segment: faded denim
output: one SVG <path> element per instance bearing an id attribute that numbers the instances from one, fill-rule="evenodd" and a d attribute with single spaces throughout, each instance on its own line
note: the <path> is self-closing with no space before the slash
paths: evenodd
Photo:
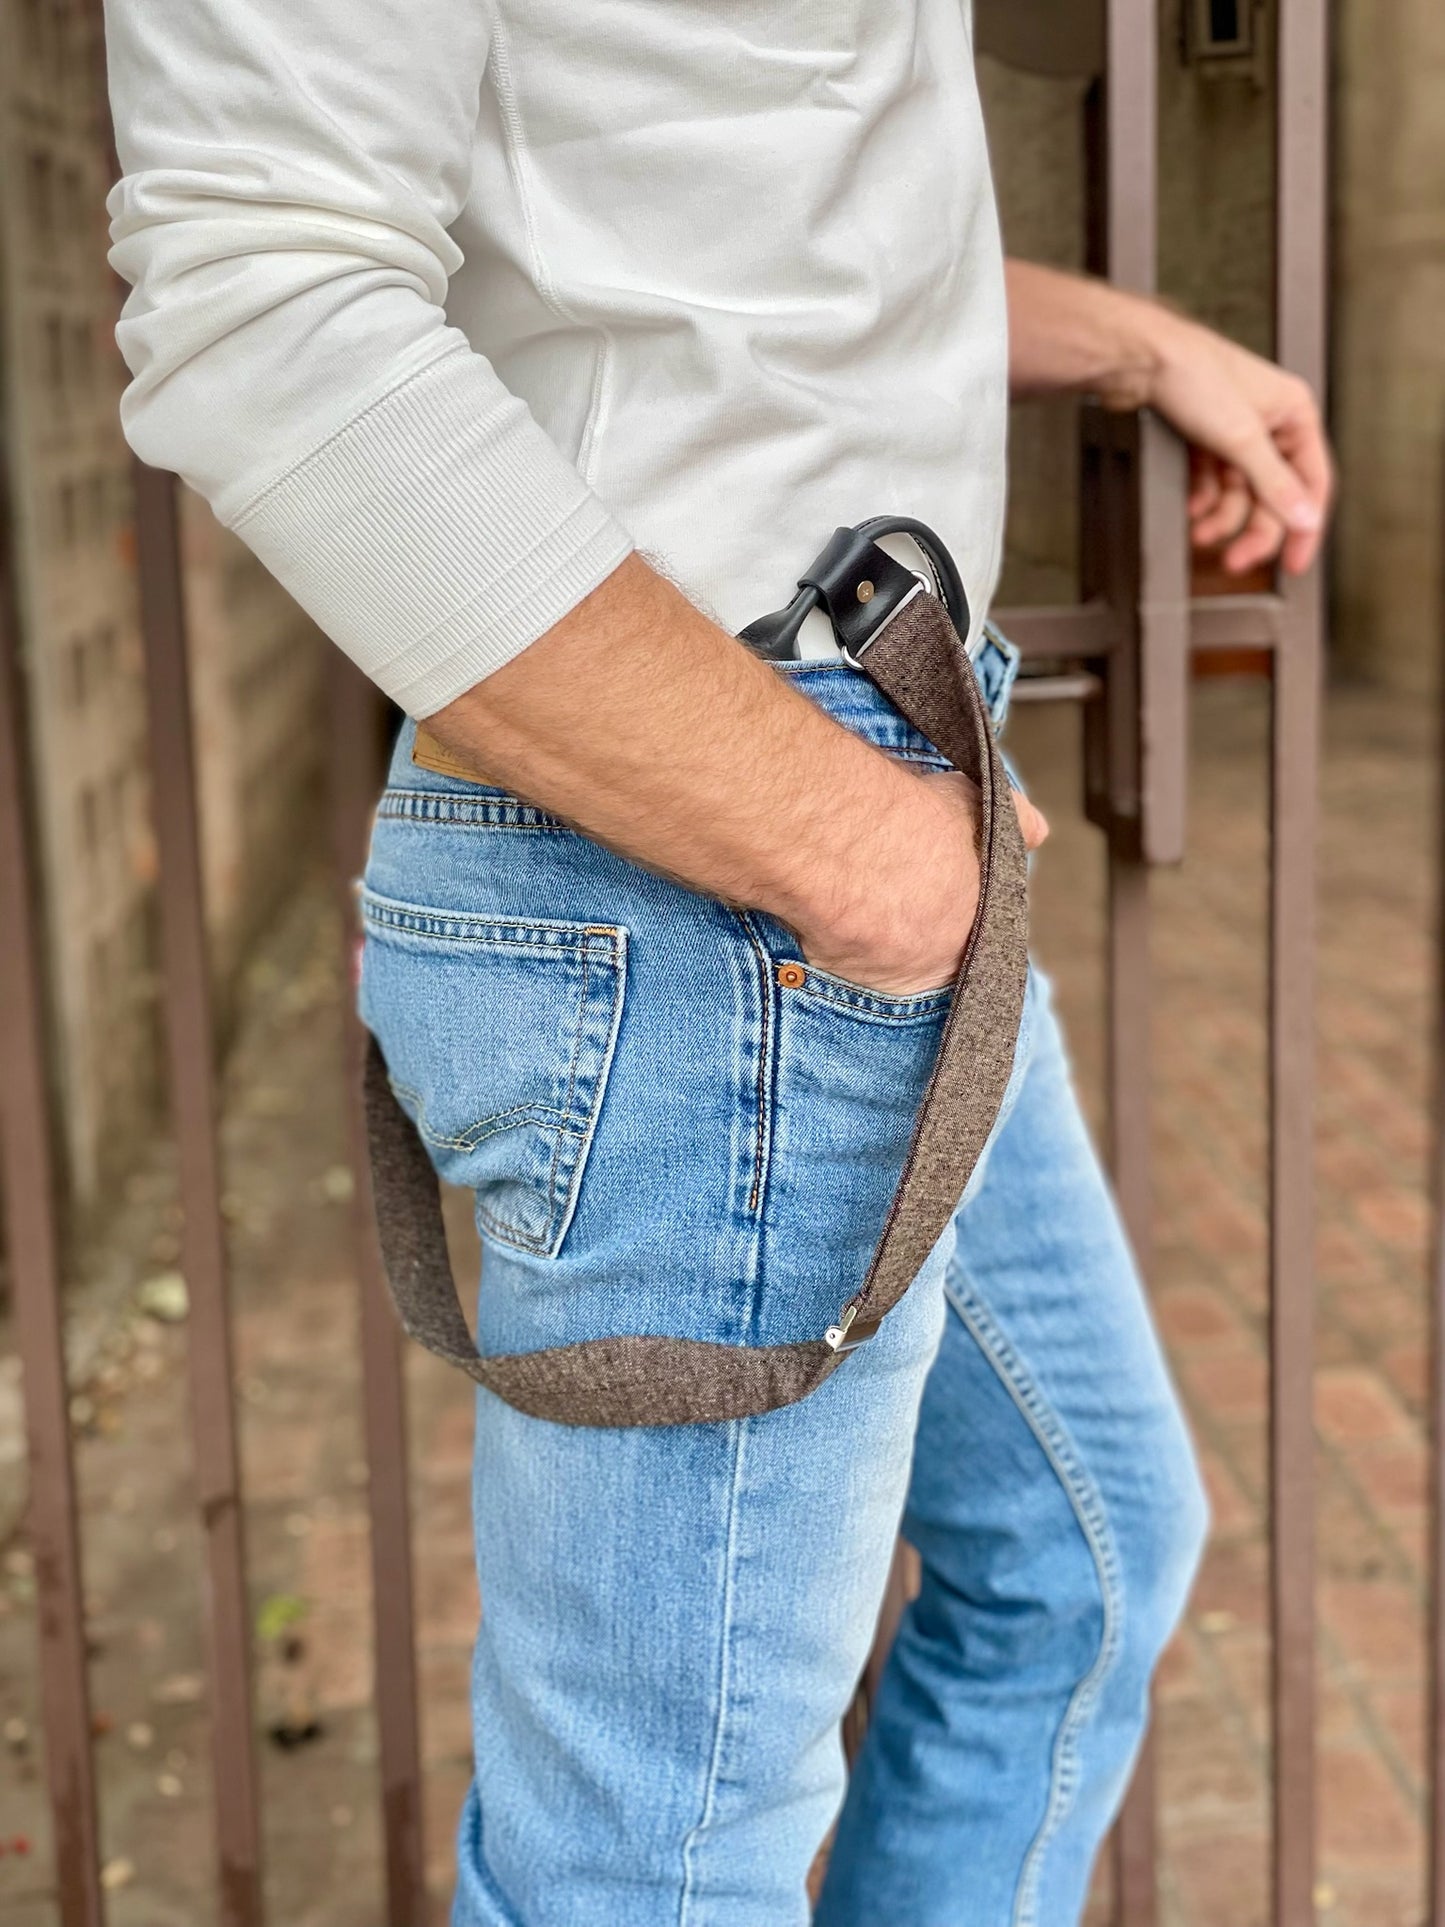
<path id="1" fill-rule="evenodd" d="M 475 1782 L 463 1816 L 453 1927 L 799 1927 L 809 1916 L 805 1877 L 845 1792 L 838 1724 L 866 1655 L 899 1521 L 924 1557 L 925 1589 L 907 1615 L 833 1849 L 819 1927 L 995 1927 L 1072 1921 L 1141 1733 L 1148 1676 L 1181 1606 L 1204 1529 L 1197 1474 L 1136 1278 L 1075 1104 L 1045 986 L 1033 980 L 1002 1120 L 951 1231 L 880 1332 L 801 1405 L 728 1424 L 614 1431 L 555 1426 L 479 1393 L 474 1512 L 484 1612 L 474 1663 Z M 817 1335 L 866 1270 L 938 1040 L 947 994 L 881 998 L 807 966 L 802 986 L 779 986 L 778 964 L 799 959 L 790 932 L 647 875 L 504 794 L 417 769 L 400 737 L 366 875 L 362 1009 L 443 1175 L 474 1190 L 485 1250 L 478 1337 L 483 1351 L 527 1350 L 625 1329 L 766 1345 Z M 926 767 L 936 755 L 861 676 L 822 663 L 784 672 L 849 727 Z M 1013 662 L 993 644 L 979 670 L 1001 713 Z"/>

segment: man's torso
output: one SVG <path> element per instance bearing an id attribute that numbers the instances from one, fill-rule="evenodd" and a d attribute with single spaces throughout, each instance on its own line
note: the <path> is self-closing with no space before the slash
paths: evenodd
<path id="1" fill-rule="evenodd" d="M 964 0 L 713 0 L 620 0 L 582 13 L 566 0 L 501 0 L 478 126 L 470 198 L 454 231 L 467 260 L 452 282 L 447 310 L 656 561 L 733 630 L 780 601 L 835 525 L 885 511 L 912 514 L 933 525 L 957 556 L 977 622 L 986 608 L 999 555 L 1004 477 L 1006 331 L 1000 250 Z"/>

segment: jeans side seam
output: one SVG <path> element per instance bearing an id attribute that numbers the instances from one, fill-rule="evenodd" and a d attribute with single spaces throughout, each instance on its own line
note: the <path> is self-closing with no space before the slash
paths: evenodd
<path id="1" fill-rule="evenodd" d="M 730 1706 L 738 1522 L 745 1451 L 751 1421 L 744 1419 L 736 1423 L 732 1477 L 729 1489 L 725 1565 L 717 1672 L 717 1714 L 698 1820 L 684 1838 L 682 1848 L 683 1873 L 677 1927 L 688 1927 L 693 1918 L 694 1881 L 693 1848 L 713 1819 L 726 1741 Z"/>
<path id="2" fill-rule="evenodd" d="M 1068 1812 L 1078 1785 L 1078 1738 L 1120 1653 L 1124 1601 L 1117 1555 L 1102 1498 L 1083 1467 L 1065 1429 L 983 1301 L 971 1291 L 962 1293 L 950 1281 L 946 1288 L 948 1299 L 987 1359 L 1037 1439 L 1069 1501 L 1095 1567 L 1100 1590 L 1103 1623 L 1096 1655 L 1070 1696 L 1055 1739 L 1045 1814 L 1023 1860 L 1010 1927 L 1037 1927 L 1036 1903 L 1043 1857 Z"/>

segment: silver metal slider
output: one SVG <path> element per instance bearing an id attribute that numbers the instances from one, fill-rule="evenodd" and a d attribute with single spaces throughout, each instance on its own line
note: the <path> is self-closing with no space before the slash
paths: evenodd
<path id="1" fill-rule="evenodd" d="M 825 1331 L 824 1341 L 833 1351 L 841 1353 L 855 1349 L 869 1338 L 878 1327 L 873 1321 L 855 1337 L 850 1337 L 851 1330 L 854 1325 L 861 1307 L 856 1299 L 847 1305 L 840 1315 L 839 1322 Z"/>
<path id="2" fill-rule="evenodd" d="M 851 650 L 839 642 L 839 652 L 842 660 L 851 668 L 862 672 L 863 665 L 861 659 L 871 645 L 903 608 L 913 601 L 921 593 L 933 593 L 929 580 L 918 572 L 914 571 L 918 578 L 917 585 L 910 589 L 856 648 Z"/>

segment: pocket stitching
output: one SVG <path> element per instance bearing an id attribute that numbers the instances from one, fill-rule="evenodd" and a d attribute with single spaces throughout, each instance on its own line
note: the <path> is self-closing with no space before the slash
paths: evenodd
<path id="1" fill-rule="evenodd" d="M 461 911 L 440 913 L 432 907 L 406 904 L 363 888 L 361 916 L 379 941 L 395 936 L 415 938 L 420 944 L 455 945 L 472 951 L 511 950 L 581 962 L 581 975 L 576 998 L 578 1017 L 569 1065 L 565 1109 L 545 1104 L 521 1105 L 486 1117 L 457 1135 L 447 1136 L 427 1126 L 422 1095 L 397 1079 L 389 1079 L 394 1090 L 414 1107 L 413 1123 L 425 1142 L 464 1154 L 507 1130 L 531 1126 L 554 1137 L 545 1197 L 546 1221 L 540 1238 L 496 1217 L 473 1190 L 476 1214 L 493 1237 L 515 1248 L 544 1256 L 556 1254 L 576 1208 L 577 1193 L 609 1075 L 620 1023 L 625 980 L 626 932 L 624 926 L 586 925 L 534 918 L 497 918 Z M 575 1109 L 577 1075 L 588 1014 L 589 995 L 598 960 L 612 971 L 611 1008 L 598 1071 L 596 1096 L 584 1130 Z M 575 1173 L 567 1201 L 558 1200 L 559 1168 L 570 1138 Z M 525 937 L 499 934 L 507 929 L 525 930 Z"/>
<path id="2" fill-rule="evenodd" d="M 920 1002 L 900 1009 L 900 1001 L 881 998 L 871 1002 L 872 994 L 863 988 L 814 980 L 825 975 L 805 962 L 802 967 L 810 972 L 809 980 L 801 986 L 787 988 L 785 994 L 804 1000 L 810 1000 L 837 1009 L 858 1020 L 896 1027 L 906 1027 L 928 1022 L 946 1014 L 952 994 L 952 986 L 943 987 L 937 992 L 920 993 Z"/>
<path id="3" fill-rule="evenodd" d="M 548 919 L 499 918 L 464 912 L 440 912 L 428 906 L 407 904 L 364 889 L 362 901 L 362 919 L 380 931 L 397 933 L 435 942 L 451 942 L 476 948 L 505 947 L 533 950 L 563 950 L 585 957 L 603 951 L 615 966 L 623 932 L 621 926 L 570 924 Z M 533 936 L 483 935 L 509 930 L 533 932 Z M 600 946 L 592 939 L 606 939 Z"/>
<path id="4" fill-rule="evenodd" d="M 378 803 L 378 815 L 388 820 L 446 824 L 457 827 L 484 828 L 520 828 L 575 835 L 561 819 L 504 791 L 477 795 L 428 790 L 405 790 L 387 787 Z"/>
<path id="5" fill-rule="evenodd" d="M 557 1213 L 556 1188 L 565 1127 L 557 1130 L 549 1176 L 548 1207 L 548 1245 L 555 1235 L 554 1224 Z M 571 1120 L 577 1068 L 584 1026 L 580 1016 L 574 1037 L 565 1106 L 563 1112 L 564 1119 Z M 582 954 L 582 979 L 578 999 L 579 1013 L 586 1013 L 590 964 L 589 953 L 584 950 Z M 597 1101 L 601 1101 L 600 1087 Z"/>
<path id="6" fill-rule="evenodd" d="M 476 1216 L 494 1239 L 513 1248 L 541 1256 L 547 1256 L 551 1246 L 551 1226 L 549 1221 L 547 1237 L 537 1238 L 529 1236 L 510 1223 L 504 1224 L 485 1205 L 478 1194 L 473 1193 Z"/>
<path id="7" fill-rule="evenodd" d="M 452 1136 L 445 1136 L 427 1125 L 425 1104 L 421 1094 L 399 1080 L 388 1079 L 398 1096 L 415 1107 L 414 1124 L 420 1135 L 428 1142 L 441 1147 L 465 1152 L 473 1149 L 501 1131 L 533 1123 L 539 1128 L 580 1137 L 584 1134 L 574 1127 L 568 1113 L 544 1104 L 515 1106 L 511 1110 L 493 1113 L 479 1120 L 464 1133 Z"/>
<path id="8" fill-rule="evenodd" d="M 615 926 L 612 946 L 603 956 L 612 971 L 611 1004 L 604 1045 L 598 1067 L 595 1098 L 588 1115 L 586 1129 L 571 1132 L 578 1140 L 575 1161 L 576 1170 L 560 1215 L 544 1255 L 554 1256 L 559 1252 L 579 1205 L 582 1183 L 609 1082 L 623 1015 L 627 978 L 628 932 L 624 926 Z M 583 974 L 599 952 L 589 949 Z M 578 1042 L 574 1046 L 574 1063 L 580 1044 L 580 1031 Z"/>

